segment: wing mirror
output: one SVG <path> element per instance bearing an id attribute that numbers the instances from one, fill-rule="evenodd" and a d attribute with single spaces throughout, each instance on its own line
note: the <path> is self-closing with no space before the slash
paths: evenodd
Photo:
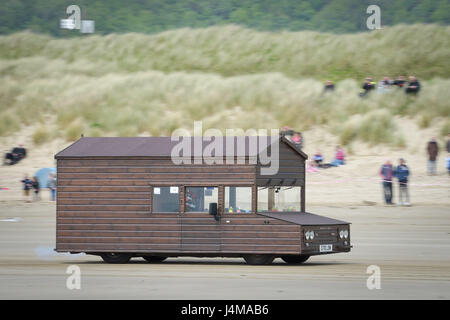
<path id="1" fill-rule="evenodd" d="M 216 203 L 210 203 L 209 206 L 209 214 L 214 216 L 215 220 L 218 221 L 220 220 L 220 216 L 218 214 L 218 204 Z"/>

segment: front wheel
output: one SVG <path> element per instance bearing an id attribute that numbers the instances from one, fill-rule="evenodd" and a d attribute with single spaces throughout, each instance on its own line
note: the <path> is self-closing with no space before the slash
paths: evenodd
<path id="1" fill-rule="evenodd" d="M 125 263 L 129 262 L 132 256 L 132 254 L 126 253 L 114 253 L 110 252 L 112 253 L 104 253 L 100 254 L 101 257 L 105 262 L 110 263 L 117 263 L 115 264 Z"/>
<path id="2" fill-rule="evenodd" d="M 287 256 L 282 256 L 281 259 L 287 263 L 290 264 L 301 264 L 308 260 L 310 256 L 308 255 L 289 255 Z"/>
<path id="3" fill-rule="evenodd" d="M 254 265 L 266 265 L 271 264 L 274 259 L 274 256 L 272 255 L 245 255 L 244 258 L 247 264 Z"/>
<path id="4" fill-rule="evenodd" d="M 161 262 L 168 258 L 164 256 L 143 256 L 144 259 L 148 262 L 152 263 L 157 262 Z"/>

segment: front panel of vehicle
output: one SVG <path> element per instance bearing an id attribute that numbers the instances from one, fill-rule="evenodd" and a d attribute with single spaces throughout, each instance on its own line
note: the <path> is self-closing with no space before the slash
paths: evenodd
<path id="1" fill-rule="evenodd" d="M 350 237 L 350 224 L 345 225 L 326 225 L 306 226 L 302 226 L 302 254 L 314 255 L 335 253 L 342 252 L 347 252 L 351 250 Z"/>

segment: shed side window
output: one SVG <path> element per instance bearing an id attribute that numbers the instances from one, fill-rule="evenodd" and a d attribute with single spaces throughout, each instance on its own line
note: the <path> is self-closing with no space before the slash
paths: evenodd
<path id="1" fill-rule="evenodd" d="M 236 187 L 226 186 L 224 191 L 225 199 L 225 206 L 224 213 L 251 213 L 252 205 L 252 187 Z"/>
<path id="2" fill-rule="evenodd" d="M 209 209 L 209 203 L 218 203 L 218 187 L 186 187 L 185 200 L 185 212 L 204 212 L 208 213 Z"/>
<path id="3" fill-rule="evenodd" d="M 152 212 L 179 212 L 179 190 L 177 186 L 167 187 L 158 187 L 154 186 L 153 191 Z"/>
<path id="4" fill-rule="evenodd" d="M 257 210 L 260 212 L 301 212 L 301 187 L 296 187 L 276 186 L 274 187 L 262 187 L 258 188 L 258 197 Z"/>

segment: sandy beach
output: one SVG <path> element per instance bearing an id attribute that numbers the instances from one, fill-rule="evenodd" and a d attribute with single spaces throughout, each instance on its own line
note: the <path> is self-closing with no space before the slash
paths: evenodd
<path id="1" fill-rule="evenodd" d="M 353 205 L 383 205 L 382 189 L 379 172 L 381 166 L 388 158 L 397 166 L 399 157 L 405 158 L 411 172 L 410 183 L 410 195 L 412 204 L 421 206 L 436 205 L 450 207 L 450 178 L 445 167 L 445 159 L 446 155 L 443 142 L 439 141 L 441 150 L 437 163 L 437 176 L 429 176 L 426 171 L 427 157 L 425 149 L 427 141 L 433 136 L 438 136 L 438 127 L 423 129 L 419 129 L 415 121 L 411 119 L 399 119 L 395 121 L 400 124 L 398 128 L 405 136 L 409 136 L 405 148 L 394 148 L 383 145 L 372 146 L 356 141 L 349 147 L 344 148 L 347 154 L 346 165 L 336 168 L 323 169 L 318 172 L 307 172 L 306 181 L 307 185 L 306 196 L 307 205 L 330 205 L 339 207 Z M 54 156 L 57 152 L 71 144 L 61 139 L 56 139 L 41 146 L 33 146 L 30 133 L 34 131 L 30 129 L 21 131 L 12 136 L 0 139 L 0 150 L 5 152 L 16 144 L 23 143 L 28 149 L 29 156 L 15 166 L 0 166 L 0 188 L 8 188 L 0 191 L 0 201 L 22 200 L 22 186 L 20 182 L 26 172 L 31 177 L 39 168 L 56 167 Z M 333 161 L 335 147 L 339 142 L 337 137 L 332 135 L 326 128 L 318 127 L 304 132 L 305 146 L 304 150 L 311 159 L 315 152 L 321 151 L 325 158 L 324 163 Z M 42 200 L 48 200 L 50 196 L 48 190 L 43 190 Z M 396 202 L 398 193 L 398 186 L 395 182 L 394 197 Z"/>
<path id="2" fill-rule="evenodd" d="M 448 217 L 448 207 L 432 206 L 415 206 L 410 208 L 357 206 L 344 208 L 333 206 L 311 206 L 309 211 L 352 222 L 351 229 L 353 247 L 352 252 L 314 257 L 301 266 L 287 265 L 277 258 L 271 266 L 252 266 L 245 264 L 244 259 L 228 258 L 170 258 L 160 264 L 149 264 L 141 258 L 135 258 L 125 265 L 112 265 L 103 263 L 100 257 L 85 255 L 56 254 L 53 250 L 55 243 L 55 205 L 50 203 L 24 204 L 14 200 L 0 205 L 0 299 L 450 299 L 450 221 Z M 68 290 L 66 286 L 68 267 L 74 265 L 81 268 L 81 290 Z M 381 269 L 381 289 L 368 290 L 367 285 L 367 268 L 373 264 Z"/>
<path id="3" fill-rule="evenodd" d="M 415 126 L 411 121 L 405 121 L 404 130 L 411 130 L 411 137 L 406 148 L 398 150 L 381 146 L 374 147 L 355 143 L 348 155 L 346 165 L 307 174 L 307 211 L 351 222 L 352 243 L 354 247 L 350 253 L 314 257 L 302 266 L 288 266 L 277 258 L 272 266 L 248 266 L 243 259 L 171 258 L 160 264 L 149 264 L 140 258 L 134 258 L 128 265 L 110 265 L 103 263 L 98 256 L 57 254 L 53 250 L 55 243 L 55 204 L 49 201 L 49 191 L 43 190 L 41 202 L 23 203 L 21 180 L 25 172 L 31 175 L 41 167 L 55 167 L 54 154 L 69 144 L 60 140 L 38 147 L 29 148 L 29 156 L 17 165 L 0 167 L 0 220 L 0 299 L 232 299 L 450 299 L 450 178 L 445 170 L 443 154 L 438 161 L 438 173 L 435 177 L 426 174 L 425 143 L 434 132 L 430 130 L 412 130 L 407 126 Z M 410 187 L 412 207 L 387 206 L 383 203 L 381 185 L 378 173 L 380 165 L 388 158 L 396 162 L 399 157 L 406 158 L 412 172 Z M 306 144 L 305 152 L 311 155 L 319 149 L 324 154 L 326 163 L 331 160 L 337 139 L 325 130 L 318 128 L 304 133 Z M 66 286 L 66 268 L 71 265 L 80 266 L 82 274 L 82 290 L 68 290 Z M 381 290 L 370 290 L 366 288 L 367 268 L 371 264 L 381 268 Z M 30 137 L 22 133 L 1 140 L 1 146 L 4 151 L 16 141 L 31 145 Z M 397 183 L 394 190 L 394 201 L 397 201 Z"/>

